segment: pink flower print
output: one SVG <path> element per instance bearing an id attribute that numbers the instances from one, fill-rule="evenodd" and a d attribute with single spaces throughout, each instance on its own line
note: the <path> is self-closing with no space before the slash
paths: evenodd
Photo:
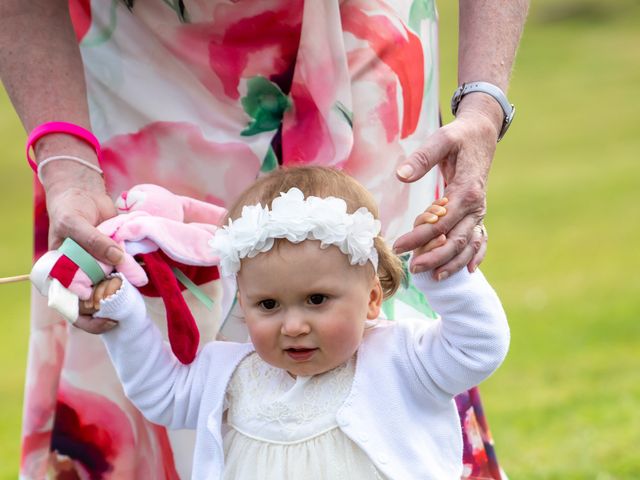
<path id="1" fill-rule="evenodd" d="M 312 95 L 304 84 L 293 83 L 291 95 L 294 107 L 289 111 L 285 113 L 282 142 L 283 164 L 290 165 L 311 163 L 329 165 L 334 160 L 336 149 L 327 124 Z M 344 122 L 344 128 L 349 129 L 348 123 Z"/>
<path id="2" fill-rule="evenodd" d="M 301 27 L 303 0 L 265 0 L 258 2 L 210 2 L 215 5 L 210 13 L 202 13 L 211 16 L 212 21 L 181 25 L 164 43 L 194 72 L 205 87 L 220 100 L 239 100 L 241 80 L 260 75 L 274 81 L 286 92 L 289 87 L 291 73 L 296 58 Z"/>
<path id="3" fill-rule="evenodd" d="M 80 43 L 88 31 L 92 23 L 91 6 L 90 0 L 69 0 L 69 13 L 75 32 L 77 40 Z"/>
<path id="4" fill-rule="evenodd" d="M 344 166 L 345 170 L 364 184 L 374 195 L 379 205 L 381 221 L 385 227 L 385 234 L 392 238 L 400 233 L 395 223 L 399 218 L 398 212 L 405 211 L 408 207 L 410 185 L 397 182 L 390 188 L 389 179 L 394 177 L 395 168 L 407 156 L 398 140 L 400 134 L 399 111 L 396 76 L 385 63 L 371 61 L 376 54 L 367 48 L 359 48 L 350 52 L 348 59 L 349 69 L 354 80 L 352 85 L 353 111 L 353 148 Z"/>
<path id="5" fill-rule="evenodd" d="M 225 94 L 234 99 L 239 98 L 238 85 L 240 79 L 260 75 L 267 77 L 274 75 L 281 75 L 293 65 L 297 52 L 302 18 L 303 0 L 272 3 L 269 10 L 247 14 L 248 5 L 244 2 L 234 4 L 222 5 L 215 11 L 214 32 L 224 32 L 218 37 L 212 38 L 209 44 L 210 66 L 223 82 Z"/>
<path id="6" fill-rule="evenodd" d="M 367 12 L 367 6 L 357 1 L 344 3 L 341 8 L 344 30 L 361 39 L 365 40 L 381 61 L 385 63 L 395 74 L 402 88 L 403 112 L 401 138 L 405 138 L 415 131 L 421 111 L 424 87 L 424 59 L 422 47 L 419 37 L 403 26 L 399 29 L 387 16 Z"/>
<path id="7" fill-rule="evenodd" d="M 109 190 L 114 196 L 130 188 L 134 178 L 136 183 L 149 183 L 161 185 L 180 195 L 184 195 L 224 206 L 234 199 L 256 178 L 262 162 L 247 144 L 239 142 L 216 143 L 205 138 L 200 128 L 193 124 L 172 122 L 156 122 L 146 126 L 137 133 L 115 136 L 103 144 L 103 152 L 104 168 Z"/>

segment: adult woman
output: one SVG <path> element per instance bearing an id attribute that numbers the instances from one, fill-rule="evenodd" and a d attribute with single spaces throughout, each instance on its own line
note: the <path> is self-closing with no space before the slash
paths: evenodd
<path id="1" fill-rule="evenodd" d="M 449 237 L 444 247 L 412 259 L 412 270 L 433 269 L 440 276 L 465 266 L 476 267 L 484 253 L 480 225 L 485 209 L 484 186 L 504 115 L 492 97 L 476 93 L 462 98 L 456 121 L 438 130 L 436 12 L 431 0 L 389 2 L 369 0 L 319 1 L 120 1 L 56 0 L 25 2 L 6 0 L 2 3 L 0 65 L 3 81 L 27 130 L 56 119 L 90 128 L 102 142 L 104 177 L 74 160 L 60 159 L 41 169 L 44 189 L 36 187 L 36 256 L 70 236 L 98 258 L 116 264 L 121 253 L 109 239 L 99 236 L 93 226 L 115 213 L 110 197 L 137 183 L 160 183 L 179 193 L 225 204 L 259 174 L 280 164 L 317 163 L 342 166 L 376 194 L 389 239 L 411 230 L 413 219 L 444 189 L 442 175 L 432 166 L 444 161 L 450 213 L 436 224 Z M 165 431 L 143 421 L 123 398 L 100 343 L 52 315 L 40 299 L 34 297 L 25 414 L 22 473 L 25 478 L 41 478 L 45 472 L 86 471 L 94 478 L 174 478 L 188 474 L 188 454 L 178 452 L 184 441 L 168 437 Z M 486 80 L 505 89 L 526 9 L 526 2 L 464 0 L 460 2 L 460 82 Z M 78 157 L 98 165 L 94 150 L 73 136 L 51 134 L 42 138 L 35 147 L 36 162 L 58 155 Z M 403 252 L 421 245 L 442 232 L 422 225 L 396 241 L 395 247 Z M 490 470 L 483 445 L 474 450 L 483 459 L 469 460 L 470 475 Z M 395 306 L 420 308 L 408 295 Z"/>

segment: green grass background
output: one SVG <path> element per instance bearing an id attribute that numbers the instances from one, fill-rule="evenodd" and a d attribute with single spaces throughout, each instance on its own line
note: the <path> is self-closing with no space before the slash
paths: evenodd
<path id="1" fill-rule="evenodd" d="M 536 0 L 532 7 L 512 80 L 510 98 L 519 108 L 515 123 L 498 150 L 490 178 L 487 225 L 491 236 L 489 253 L 482 267 L 503 299 L 512 327 L 512 348 L 506 363 L 481 389 L 500 460 L 512 479 L 640 479 L 640 246 L 640 93 L 640 2 L 636 0 L 595 1 L 581 0 Z M 25 135 L 7 99 L 0 89 L 0 277 L 29 272 L 31 255 L 31 175 L 22 155 Z M 28 337 L 28 285 L 23 283 L 0 286 L 1 323 L 0 348 L 0 479 L 17 477 L 21 410 Z M 445 106 L 455 86 L 456 2 L 440 2 L 441 26 L 442 101 Z M 445 121 L 451 117 L 444 107 Z"/>

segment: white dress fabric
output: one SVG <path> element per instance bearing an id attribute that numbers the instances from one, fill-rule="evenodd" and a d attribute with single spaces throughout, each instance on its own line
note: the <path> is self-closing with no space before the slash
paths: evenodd
<path id="1" fill-rule="evenodd" d="M 312 478 L 305 473 L 305 479 L 360 480 L 383 479 L 365 452 L 344 434 L 338 425 L 336 415 L 351 390 L 355 371 L 355 359 L 321 375 L 292 377 L 286 371 L 269 365 L 254 352 L 239 364 L 230 381 L 226 394 L 228 431 L 224 438 L 225 467 L 223 480 L 287 479 L 288 472 L 314 472 Z"/>

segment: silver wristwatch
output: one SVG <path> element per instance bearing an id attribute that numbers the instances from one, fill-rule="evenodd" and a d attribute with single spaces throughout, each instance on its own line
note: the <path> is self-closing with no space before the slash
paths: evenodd
<path id="1" fill-rule="evenodd" d="M 456 115 L 458 108 L 460 102 L 465 95 L 472 92 L 482 92 L 491 96 L 499 103 L 504 113 L 504 117 L 501 130 L 497 140 L 500 141 L 505 134 L 512 122 L 515 112 L 515 106 L 509 102 L 504 92 L 497 86 L 487 82 L 480 81 L 465 83 L 458 87 L 454 93 L 451 100 L 451 110 L 454 116 Z"/>

